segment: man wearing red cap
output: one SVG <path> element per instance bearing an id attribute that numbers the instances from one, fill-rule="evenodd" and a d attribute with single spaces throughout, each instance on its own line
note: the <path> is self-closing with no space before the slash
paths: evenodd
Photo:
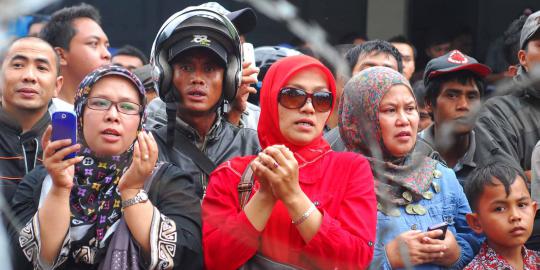
<path id="1" fill-rule="evenodd" d="M 468 175 L 476 168 L 476 164 L 473 160 L 476 148 L 475 134 L 473 130 L 476 116 L 481 104 L 481 98 L 484 94 L 484 77 L 491 73 L 489 67 L 480 63 L 475 59 L 464 54 L 456 49 L 442 56 L 435 58 L 428 62 L 424 75 L 424 84 L 426 88 L 425 102 L 427 110 L 433 115 L 434 123 L 423 131 L 418 144 L 430 150 L 429 152 L 437 151 L 441 158 L 448 166 L 454 170 L 459 181 L 463 185 Z"/>

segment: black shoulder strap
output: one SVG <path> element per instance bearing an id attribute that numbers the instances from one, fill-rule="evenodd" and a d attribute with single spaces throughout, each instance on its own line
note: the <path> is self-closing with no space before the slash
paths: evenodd
<path id="1" fill-rule="evenodd" d="M 208 175 L 217 167 L 213 161 L 209 159 L 207 155 L 206 155 L 198 148 L 192 143 L 188 139 L 185 135 L 180 132 L 176 132 L 177 137 L 174 143 L 177 149 L 181 152 L 190 157 L 195 164 L 207 175 Z"/>
<path id="2" fill-rule="evenodd" d="M 167 130 L 166 141 L 168 146 L 174 145 L 182 153 L 186 155 L 191 158 L 194 163 L 207 175 L 208 175 L 217 167 L 213 161 L 208 158 L 205 154 L 192 143 L 189 140 L 185 135 L 180 132 L 176 132 L 176 108 L 174 103 L 166 103 L 167 121 Z M 178 135 L 178 138 L 175 137 Z"/>

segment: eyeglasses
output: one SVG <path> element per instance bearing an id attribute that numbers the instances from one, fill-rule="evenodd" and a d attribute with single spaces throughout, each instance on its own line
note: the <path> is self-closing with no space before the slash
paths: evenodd
<path id="1" fill-rule="evenodd" d="M 324 91 L 320 91 L 313 93 L 307 93 L 305 90 L 291 87 L 286 87 L 281 89 L 278 95 L 278 102 L 284 107 L 290 109 L 297 109 L 303 107 L 309 98 L 312 104 L 314 109 L 318 112 L 325 112 L 329 111 L 332 107 L 333 103 L 333 97 L 331 92 Z"/>
<path id="2" fill-rule="evenodd" d="M 115 105 L 118 112 L 129 115 L 136 115 L 140 113 L 142 109 L 142 105 L 135 103 L 126 101 L 118 102 L 114 102 L 107 99 L 98 97 L 88 98 L 87 107 L 94 110 L 106 111 L 110 109 L 112 105 Z"/>

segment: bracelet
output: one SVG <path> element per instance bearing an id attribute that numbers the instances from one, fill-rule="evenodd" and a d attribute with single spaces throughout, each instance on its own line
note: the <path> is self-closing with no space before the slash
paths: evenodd
<path id="1" fill-rule="evenodd" d="M 292 224 L 299 225 L 309 218 L 309 217 L 316 209 L 316 205 L 312 203 L 310 207 L 308 209 L 301 217 L 296 220 L 294 220 L 293 219 Z"/>

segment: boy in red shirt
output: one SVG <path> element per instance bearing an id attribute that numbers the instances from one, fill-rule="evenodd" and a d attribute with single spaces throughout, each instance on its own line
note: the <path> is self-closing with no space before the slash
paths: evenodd
<path id="1" fill-rule="evenodd" d="M 465 191 L 473 213 L 467 214 L 466 218 L 469 225 L 476 233 L 484 233 L 487 239 L 483 244 L 479 252 L 471 262 L 463 269 L 518 269 L 531 270 L 540 269 L 540 253 L 525 248 L 524 244 L 531 235 L 537 204 L 531 198 L 525 176 L 521 170 L 502 163 L 492 163 L 473 172 L 465 187 Z"/>

